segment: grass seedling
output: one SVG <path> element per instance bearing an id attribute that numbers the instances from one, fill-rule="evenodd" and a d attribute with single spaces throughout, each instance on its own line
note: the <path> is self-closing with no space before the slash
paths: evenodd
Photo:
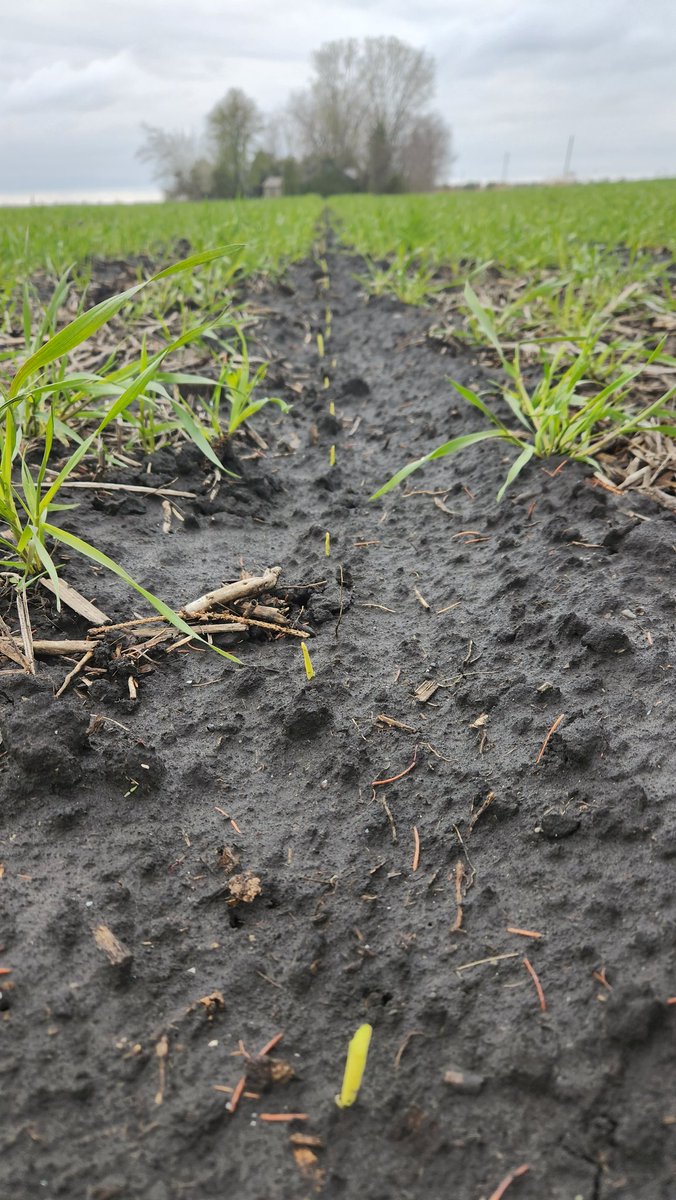
<path id="1" fill-rule="evenodd" d="M 676 413 L 669 403 L 676 390 L 672 388 L 657 400 L 638 408 L 631 403 L 632 383 L 662 350 L 660 344 L 640 366 L 624 371 L 605 387 L 588 396 L 593 368 L 593 345 L 583 348 L 570 365 L 565 365 L 566 350 L 560 350 L 542 362 L 543 376 L 532 390 L 528 390 L 522 371 L 518 346 L 511 362 L 505 355 L 490 315 L 480 304 L 468 283 L 465 288 L 465 299 L 486 340 L 497 353 L 511 384 L 503 388 L 503 397 L 520 428 L 511 430 L 477 393 L 455 381 L 450 381 L 460 395 L 487 418 L 492 428 L 452 439 L 399 471 L 370 498 L 379 498 L 427 463 L 486 440 L 499 439 L 515 447 L 519 452 L 497 494 L 498 502 L 533 456 L 546 458 L 559 455 L 590 465 L 598 476 L 603 477 L 596 457 L 620 437 L 650 430 L 676 437 Z"/>
<path id="2" fill-rule="evenodd" d="M 324 338 L 321 332 L 318 332 L 316 336 L 317 349 L 320 359 L 323 359 L 325 354 Z"/>
<path id="3" fill-rule="evenodd" d="M 329 558 L 331 551 L 331 545 L 330 532 L 327 531 L 325 535 L 325 540 L 324 544 L 325 548 L 325 556 Z"/>
<path id="4" fill-rule="evenodd" d="M 336 1105 L 341 1109 L 353 1106 L 357 1098 L 363 1079 L 372 1033 L 372 1026 L 368 1024 L 362 1024 L 351 1039 L 348 1048 L 342 1086 L 340 1091 L 335 1098 Z"/>
<path id="5" fill-rule="evenodd" d="M 421 252 L 418 248 L 409 253 L 399 246 L 392 262 L 385 268 L 377 266 L 373 263 L 369 264 L 369 275 L 359 278 L 370 294 L 376 296 L 392 295 L 402 303 L 414 306 L 425 304 L 431 296 L 442 290 L 443 285 L 434 281 L 433 270 L 422 264 L 420 260 Z"/>
<path id="6" fill-rule="evenodd" d="M 210 440 L 231 439 L 241 426 L 268 404 L 274 404 L 286 415 L 292 407 L 281 398 L 273 397 L 252 398 L 254 391 L 263 381 L 267 372 L 267 364 L 263 363 L 252 373 L 247 344 L 242 330 L 238 328 L 239 354 L 236 359 L 233 354 L 222 369 L 216 385 L 206 377 L 198 376 L 183 377 L 182 381 L 195 385 L 211 387 L 212 391 L 208 399 L 201 398 L 199 402 L 207 418 L 207 427 L 199 426 L 203 436 Z M 194 412 L 185 402 L 180 402 L 184 418 L 194 429 L 198 424 Z M 229 406 L 228 417 L 224 421 L 220 412 L 224 395 Z"/>
<path id="7" fill-rule="evenodd" d="M 332 444 L 329 449 L 329 466 L 334 468 L 336 461 L 336 451 L 335 444 Z"/>
<path id="8" fill-rule="evenodd" d="M 86 454 L 97 445 L 108 426 L 122 416 L 150 385 L 167 354 L 187 344 L 197 331 L 188 331 L 154 355 L 119 393 L 93 431 L 85 438 L 77 437 L 77 446 L 53 477 L 47 478 L 54 440 L 55 424 L 54 412 L 50 408 L 45 428 L 43 453 L 37 470 L 31 473 L 23 431 L 18 419 L 24 401 L 51 383 L 43 384 L 46 369 L 60 362 L 107 323 L 129 300 L 149 284 L 210 262 L 230 251 L 229 247 L 192 256 L 83 313 L 36 349 L 18 369 L 5 393 L 0 393 L 0 414 L 2 441 L 0 460 L 0 520 L 3 524 L 0 545 L 6 556 L 0 563 L 0 570 L 21 593 L 35 576 L 45 572 L 53 584 L 59 604 L 59 582 L 57 569 L 48 547 L 50 541 L 66 546 L 113 573 L 145 598 L 158 613 L 188 636 L 195 636 L 187 623 L 165 603 L 134 580 L 122 565 L 114 561 L 96 546 L 52 523 L 52 514 L 73 507 L 56 502 L 61 488 Z"/>
<path id="9" fill-rule="evenodd" d="M 301 648 L 306 676 L 309 681 L 315 676 L 315 672 L 313 666 L 308 649 L 304 641 L 301 644 Z"/>

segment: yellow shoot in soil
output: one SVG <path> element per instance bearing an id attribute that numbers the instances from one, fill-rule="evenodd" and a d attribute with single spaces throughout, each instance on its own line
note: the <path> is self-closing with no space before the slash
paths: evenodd
<path id="1" fill-rule="evenodd" d="M 324 376 L 323 383 L 324 390 L 328 389 L 330 385 L 330 381 L 328 376 Z"/>
<path id="2" fill-rule="evenodd" d="M 330 533 L 327 531 L 325 535 L 325 556 L 329 558 L 331 550 L 330 539 Z"/>
<path id="3" fill-rule="evenodd" d="M 372 1025 L 364 1024 L 358 1028 L 349 1043 L 341 1092 L 334 1098 L 339 1109 L 349 1107 L 356 1101 L 361 1085 L 365 1069 L 372 1032 Z"/>
<path id="4" fill-rule="evenodd" d="M 335 405 L 334 401 L 330 401 L 329 404 L 329 415 L 331 416 L 335 416 Z"/>
<path id="5" fill-rule="evenodd" d="M 335 466 L 336 458 L 335 444 L 330 446 L 329 453 L 329 464 L 331 467 Z"/>
<path id="6" fill-rule="evenodd" d="M 301 644 L 301 649 L 303 657 L 305 670 L 308 680 L 310 680 L 314 677 L 315 673 L 307 647 L 304 641 Z"/>
<path id="7" fill-rule="evenodd" d="M 321 333 L 317 333 L 316 337 L 317 347 L 318 353 L 320 358 L 323 358 L 325 352 L 323 335 Z"/>

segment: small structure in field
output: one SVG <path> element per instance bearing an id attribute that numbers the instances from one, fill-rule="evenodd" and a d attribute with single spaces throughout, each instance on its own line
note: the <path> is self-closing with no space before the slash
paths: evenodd
<path id="1" fill-rule="evenodd" d="M 265 178 L 262 185 L 262 193 L 265 198 L 274 198 L 283 196 L 283 176 L 271 176 Z"/>

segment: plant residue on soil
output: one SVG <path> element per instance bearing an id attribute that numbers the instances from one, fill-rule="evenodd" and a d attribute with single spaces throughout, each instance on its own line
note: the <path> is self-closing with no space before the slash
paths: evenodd
<path id="1" fill-rule="evenodd" d="M 0 854 L 2 1090 L 1 1193 L 16 1200 L 215 1200 L 358 1196 L 363 1200 L 484 1200 L 507 1192 L 510 1200 L 674 1200 L 676 923 L 673 721 L 673 589 L 676 543 L 673 514 L 635 493 L 609 494 L 575 464 L 531 463 L 499 507 L 494 497 L 507 469 L 502 448 L 478 446 L 426 469 L 377 504 L 367 499 L 400 465 L 482 420 L 453 393 L 447 377 L 478 388 L 488 379 L 473 350 L 427 339 L 430 314 L 385 298 L 364 300 L 349 256 L 328 256 L 329 288 L 312 263 L 290 268 L 283 285 L 259 286 L 253 344 L 270 365 L 266 387 L 295 404 L 289 417 L 269 409 L 258 420 L 259 442 L 240 440 L 241 479 L 214 484 L 197 452 L 164 450 L 117 482 L 165 485 L 196 494 L 169 523 L 158 498 L 131 492 L 82 492 L 64 523 L 123 563 L 134 577 L 176 607 L 241 574 L 281 565 L 279 583 L 260 599 L 306 630 L 314 677 L 308 680 L 298 639 L 255 628 L 224 641 L 240 668 L 198 646 L 155 646 L 130 662 L 122 635 L 54 700 L 74 661 L 42 660 L 36 677 L 6 674 L 0 688 L 3 818 Z M 63 576 L 119 623 L 137 616 L 136 596 L 73 556 Z M 336 1106 L 349 1038 L 363 1022 L 374 1029 L 359 1100 L 342 1111 Z M 88 625 L 34 588 L 30 606 L 36 637 L 85 637 Z M 333 325 L 321 359 L 316 348 L 328 302 Z"/>

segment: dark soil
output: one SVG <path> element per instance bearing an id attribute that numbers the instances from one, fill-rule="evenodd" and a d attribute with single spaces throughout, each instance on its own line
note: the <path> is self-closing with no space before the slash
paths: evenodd
<path id="1" fill-rule="evenodd" d="M 209 501 L 203 464 L 191 451 L 165 452 L 129 482 L 168 482 L 205 498 L 179 502 L 186 521 L 163 535 L 161 506 L 155 498 L 87 493 L 65 522 L 122 560 L 135 577 L 176 606 L 247 570 L 282 564 L 281 587 L 316 634 L 309 646 L 317 676 L 307 683 L 297 641 L 258 639 L 238 646 L 241 669 L 198 649 L 150 653 L 133 702 L 122 666 L 52 699 L 71 663 L 42 663 L 36 681 L 5 674 L 0 695 L 3 797 L 0 962 L 13 971 L 2 979 L 1 1194 L 14 1200 L 291 1200 L 318 1195 L 365 1200 L 488 1200 L 512 1171 L 530 1165 L 508 1188 L 509 1200 L 672 1200 L 676 1195 L 676 1005 L 676 925 L 672 630 L 676 532 L 672 515 L 639 497 L 608 495 L 574 465 L 532 464 L 499 507 L 494 498 L 507 466 L 501 449 L 480 446 L 411 477 L 408 488 L 371 505 L 367 497 L 395 469 L 451 435 L 480 427 L 480 415 L 454 398 L 447 377 L 483 387 L 485 370 L 460 346 L 443 353 L 424 337 L 431 316 L 387 300 L 363 302 L 350 259 L 333 256 L 328 292 L 312 264 L 291 269 L 284 285 L 259 292 L 258 352 L 271 359 L 269 388 L 296 404 L 289 418 L 271 409 L 257 420 L 270 449 Z M 112 578 L 73 558 L 64 574 L 117 621 L 133 616 L 141 601 Z M 363 1020 L 375 1027 L 366 1076 L 355 1108 L 335 1107 L 348 1039 Z M 248 1064 L 248 1091 L 233 1116 L 224 1106 L 243 1069 L 240 1041 L 253 1056 L 282 1029 L 275 1065 Z M 34 597 L 33 618 L 41 633 L 83 635 L 86 626 Z M 113 966 L 92 934 L 104 924 L 123 945 Z M 326 359 L 319 361 L 315 341 L 328 302 L 334 315 Z M 261 894 L 234 904 L 233 873 Z M 261 1122 L 264 1112 L 308 1114 L 295 1124 Z M 424 703 L 413 692 L 426 680 L 440 685 Z M 321 1146 L 291 1143 L 298 1132 L 321 1139 Z M 526 957 L 543 987 L 543 1012 Z M 565 714 L 537 763 L 547 731 Z"/>

